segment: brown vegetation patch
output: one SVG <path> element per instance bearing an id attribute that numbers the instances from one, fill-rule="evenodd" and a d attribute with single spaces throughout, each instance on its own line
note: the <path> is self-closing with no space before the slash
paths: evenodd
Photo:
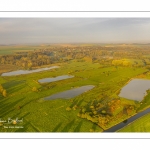
<path id="1" fill-rule="evenodd" d="M 17 66 L 6 64 L 0 64 L 0 74 L 3 74 L 1 73 L 12 71 L 17 69 Z"/>

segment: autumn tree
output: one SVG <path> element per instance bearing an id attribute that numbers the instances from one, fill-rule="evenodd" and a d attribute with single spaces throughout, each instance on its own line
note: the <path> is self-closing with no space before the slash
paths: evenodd
<path id="1" fill-rule="evenodd" d="M 5 98 L 7 95 L 7 93 L 5 89 L 2 91 L 2 94 Z"/>
<path id="2" fill-rule="evenodd" d="M 37 92 L 38 91 L 37 87 L 34 87 L 33 86 L 32 91 Z"/>

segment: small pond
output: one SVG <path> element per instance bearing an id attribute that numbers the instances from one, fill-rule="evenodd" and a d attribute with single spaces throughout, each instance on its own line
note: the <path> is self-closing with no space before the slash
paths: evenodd
<path id="1" fill-rule="evenodd" d="M 62 76 L 58 76 L 53 78 L 46 78 L 38 80 L 39 83 L 44 83 L 57 81 L 67 79 L 69 78 L 73 78 L 75 76 L 63 75 Z"/>
<path id="2" fill-rule="evenodd" d="M 146 92 L 149 88 L 150 90 L 150 80 L 138 79 L 134 79 L 130 81 L 127 85 L 123 87 L 119 95 L 120 97 L 127 98 L 127 99 L 140 101 L 143 100 L 144 96 L 148 93 Z"/>
<path id="3" fill-rule="evenodd" d="M 94 88 L 96 86 L 90 85 L 86 85 L 88 86 L 84 86 L 77 88 L 73 89 L 58 93 L 54 94 L 44 98 L 44 100 L 50 100 L 62 98 L 63 99 L 67 99 L 72 98 L 81 94 L 85 92 Z"/>
<path id="4" fill-rule="evenodd" d="M 17 75 L 28 74 L 37 72 L 44 71 L 56 68 L 59 68 L 59 66 L 51 66 L 53 67 L 43 68 L 32 70 L 20 70 L 9 72 L 4 73 L 0 76 L 12 76 Z"/>

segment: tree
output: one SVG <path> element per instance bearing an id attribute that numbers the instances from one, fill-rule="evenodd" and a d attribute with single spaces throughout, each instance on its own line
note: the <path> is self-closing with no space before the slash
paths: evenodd
<path id="1" fill-rule="evenodd" d="M 28 69 L 31 69 L 33 65 L 32 62 L 28 62 Z"/>
<path id="2" fill-rule="evenodd" d="M 129 61 L 125 60 L 124 62 L 123 60 L 123 66 L 127 67 L 128 65 L 129 67 L 131 63 Z"/>
<path id="3" fill-rule="evenodd" d="M 38 91 L 37 87 L 34 87 L 33 86 L 32 91 L 37 92 Z"/>
<path id="4" fill-rule="evenodd" d="M 5 98 L 7 95 L 7 93 L 5 89 L 4 89 L 2 93 L 2 94 Z"/>
<path id="5" fill-rule="evenodd" d="M 67 107 L 66 110 L 69 111 L 72 109 L 69 107 Z"/>

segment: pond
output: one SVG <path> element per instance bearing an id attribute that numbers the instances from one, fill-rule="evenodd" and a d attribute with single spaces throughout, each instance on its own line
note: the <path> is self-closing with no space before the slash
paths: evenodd
<path id="1" fill-rule="evenodd" d="M 120 97 L 127 98 L 127 99 L 140 101 L 143 100 L 144 96 L 147 95 L 147 92 L 146 92 L 149 88 L 150 90 L 150 80 L 138 79 L 133 79 L 133 80 L 129 82 L 126 86 L 123 87 L 119 95 Z"/>
<path id="2" fill-rule="evenodd" d="M 83 86 L 78 88 L 73 89 L 58 93 L 54 94 L 44 98 L 44 100 L 51 100 L 60 98 L 65 99 L 69 99 L 79 95 L 94 88 L 96 86 L 90 85 L 85 85 L 87 86 Z"/>
<path id="3" fill-rule="evenodd" d="M 75 76 L 63 75 L 62 76 L 58 76 L 53 78 L 46 78 L 38 80 L 39 83 L 44 83 L 57 81 L 67 79 L 69 78 L 73 78 Z"/>
<path id="4" fill-rule="evenodd" d="M 44 71 L 56 68 L 59 68 L 59 66 L 51 66 L 53 67 L 43 68 L 32 70 L 20 70 L 9 72 L 4 73 L 0 76 L 12 76 L 17 75 L 28 74 L 37 72 Z"/>

